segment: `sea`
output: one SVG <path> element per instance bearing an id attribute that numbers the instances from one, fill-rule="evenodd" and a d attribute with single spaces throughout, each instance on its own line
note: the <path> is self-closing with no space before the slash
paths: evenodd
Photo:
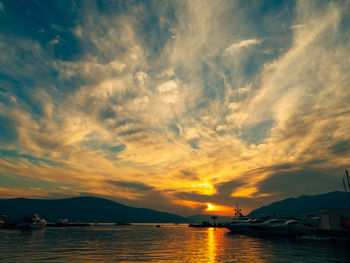
<path id="1" fill-rule="evenodd" d="M 42 230 L 23 231 L 17 230 L 0 230 L 0 262 L 203 262 L 207 263 L 214 262 L 342 262 L 350 262 L 350 242 L 333 242 L 326 240 L 306 240 L 298 238 L 278 238 L 256 237 L 230 234 L 226 228 L 191 228 L 186 225 L 164 224 L 157 226 L 153 224 L 135 224 L 128 226 L 117 226 L 110 224 L 101 224 L 88 227 L 80 227 L 62 228 L 48 227 Z"/>

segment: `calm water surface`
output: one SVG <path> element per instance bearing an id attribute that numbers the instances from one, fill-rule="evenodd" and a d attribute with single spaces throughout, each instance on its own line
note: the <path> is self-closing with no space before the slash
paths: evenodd
<path id="1" fill-rule="evenodd" d="M 85 228 L 48 228 L 44 230 L 23 232 L 15 230 L 0 230 L 0 262 L 130 262 L 350 262 L 350 243 L 279 238 L 280 239 L 266 239 L 236 235 L 230 235 L 226 229 L 215 229 L 211 228 L 203 229 L 190 228 L 185 225 L 162 225 L 159 229 L 152 225 L 143 225 L 121 226 L 102 225 Z"/>

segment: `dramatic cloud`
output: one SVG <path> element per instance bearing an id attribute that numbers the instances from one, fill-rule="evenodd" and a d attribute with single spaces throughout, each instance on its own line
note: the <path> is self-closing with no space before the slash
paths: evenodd
<path id="1" fill-rule="evenodd" d="M 232 215 L 232 208 L 238 202 L 245 212 L 279 199 L 305 194 L 314 194 L 341 189 L 341 178 L 350 161 L 350 111 L 349 42 L 350 6 L 348 1 L 286 1 L 279 3 L 260 1 L 253 3 L 230 1 L 85 1 L 81 3 L 65 1 L 48 2 L 26 1 L 19 3 L 3 0 L 0 5 L 0 177 L 2 197 L 25 196 L 49 197 L 87 195 L 103 196 L 131 205 L 187 214 L 210 212 Z"/>

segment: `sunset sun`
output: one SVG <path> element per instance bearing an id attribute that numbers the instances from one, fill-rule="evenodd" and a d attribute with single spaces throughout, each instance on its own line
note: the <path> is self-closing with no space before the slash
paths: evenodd
<path id="1" fill-rule="evenodd" d="M 214 206 L 213 205 L 209 203 L 208 205 L 207 203 L 207 209 L 205 210 L 210 210 L 208 211 L 213 210 L 214 210 Z"/>

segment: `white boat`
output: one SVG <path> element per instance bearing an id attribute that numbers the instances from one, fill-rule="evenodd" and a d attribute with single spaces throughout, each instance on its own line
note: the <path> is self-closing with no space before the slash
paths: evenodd
<path id="1" fill-rule="evenodd" d="M 233 234 L 244 234 L 250 231 L 249 230 L 248 226 L 249 227 L 251 220 L 250 218 L 243 215 L 241 210 L 238 206 L 238 202 L 236 205 L 236 207 L 234 210 L 234 216 L 231 222 L 227 224 L 225 224 L 225 227 L 229 229 Z"/>
<path id="2" fill-rule="evenodd" d="M 33 229 L 41 229 L 45 228 L 47 224 L 46 220 L 42 218 L 37 214 L 25 214 L 21 221 L 17 224 L 17 228 L 20 229 L 26 230 Z"/>
<path id="3" fill-rule="evenodd" d="M 304 225 L 300 222 L 296 220 L 276 219 L 270 219 L 266 221 L 262 220 L 250 220 L 245 222 L 227 225 L 226 226 L 232 233 L 241 234 L 255 235 L 274 236 L 295 236 L 308 234 L 311 232 L 310 227 Z"/>
<path id="4" fill-rule="evenodd" d="M 242 215 L 241 211 L 238 207 L 234 210 L 235 212 L 235 216 L 232 222 L 224 226 L 234 234 L 260 235 L 267 236 L 292 236 L 309 235 L 313 234 L 314 230 L 309 221 L 311 220 L 307 220 L 281 219 L 276 218 L 264 219 L 251 219 Z"/>

